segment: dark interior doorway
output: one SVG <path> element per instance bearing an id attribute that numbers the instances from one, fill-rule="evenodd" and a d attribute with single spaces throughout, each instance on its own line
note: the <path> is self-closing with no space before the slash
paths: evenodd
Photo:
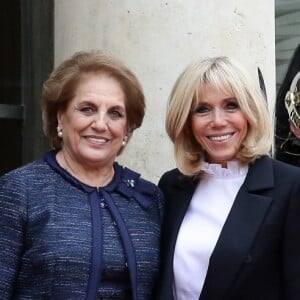
<path id="1" fill-rule="evenodd" d="M 52 0 L 7 0 L 2 2 L 2 8 L 0 12 L 0 29 L 2 40 L 0 51 L 1 62 L 0 75 L 0 139 L 1 143 L 0 150 L 0 176 L 8 171 L 39 157 L 48 147 L 48 143 L 45 139 L 42 132 L 40 105 L 40 99 L 42 83 L 47 78 L 53 67 L 53 51 L 54 34 L 53 24 L 54 4 Z"/>

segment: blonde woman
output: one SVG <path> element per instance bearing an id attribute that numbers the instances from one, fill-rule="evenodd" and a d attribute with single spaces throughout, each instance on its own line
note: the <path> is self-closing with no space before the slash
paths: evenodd
<path id="1" fill-rule="evenodd" d="M 165 214 L 163 224 L 161 253 L 162 257 L 161 284 L 157 291 L 157 299 L 197 300 L 270 299 L 300 299 L 300 219 L 300 169 L 274 160 L 269 155 L 273 138 L 272 125 L 263 95 L 249 74 L 235 61 L 227 57 L 216 57 L 202 60 L 189 65 L 179 77 L 171 94 L 167 110 L 166 129 L 174 145 L 177 169 L 166 172 L 158 183 L 165 197 Z"/>

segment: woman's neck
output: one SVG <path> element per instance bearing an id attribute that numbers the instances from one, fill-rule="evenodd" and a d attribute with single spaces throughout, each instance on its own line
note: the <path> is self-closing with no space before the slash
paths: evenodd
<path id="1" fill-rule="evenodd" d="M 105 186 L 113 180 L 114 174 L 114 170 L 113 165 L 101 167 L 97 165 L 98 166 L 88 165 L 90 164 L 84 165 L 77 161 L 71 158 L 71 156 L 65 151 L 62 149 L 56 154 L 56 159 L 59 165 L 74 177 L 83 183 L 90 186 L 101 187 Z"/>

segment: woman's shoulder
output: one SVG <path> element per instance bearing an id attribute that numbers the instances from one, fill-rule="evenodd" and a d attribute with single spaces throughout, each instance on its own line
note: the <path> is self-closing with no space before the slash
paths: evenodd
<path id="1" fill-rule="evenodd" d="M 300 168 L 299 166 L 295 166 L 285 162 L 273 159 L 273 164 L 276 169 L 281 171 L 296 173 L 300 174 Z"/>
<path id="2" fill-rule="evenodd" d="M 10 171 L 9 171 L 0 177 L 0 180 L 2 183 L 7 182 L 24 182 L 25 185 L 27 181 L 28 182 L 32 183 L 35 178 L 39 179 L 43 178 L 43 175 L 49 171 L 49 167 L 47 163 L 42 159 L 39 159 L 32 162 L 26 164 Z"/>
<path id="3" fill-rule="evenodd" d="M 49 174 L 49 169 L 46 163 L 42 160 L 37 160 L 20 167 L 10 171 L 0 177 L 0 205 L 3 209 L 11 206 L 15 210 L 19 210 L 22 214 L 26 215 L 26 210 L 27 202 L 30 198 L 27 195 L 39 194 L 44 186 L 47 186 L 49 182 L 49 176 L 44 174 Z"/>
<path id="4" fill-rule="evenodd" d="M 260 159 L 267 161 L 272 164 L 274 172 L 274 173 L 278 173 L 283 175 L 285 174 L 290 175 L 294 174 L 300 176 L 300 167 L 296 166 L 290 164 L 273 158 L 268 156 L 264 156 Z"/>
<path id="5" fill-rule="evenodd" d="M 276 186 L 281 188 L 288 189 L 294 185 L 300 187 L 300 168 L 281 161 L 275 159 L 269 156 L 263 156 L 255 161 L 253 165 L 254 166 L 250 165 L 249 170 L 249 174 L 248 178 L 249 182 L 264 183 L 264 184 L 268 183 L 271 186 Z"/>
<path id="6" fill-rule="evenodd" d="M 114 185 L 108 186 L 107 190 L 111 189 L 116 191 L 121 194 L 127 198 L 135 198 L 142 206 L 146 208 L 152 205 L 154 201 L 160 201 L 162 197 L 161 192 L 157 185 L 151 181 L 144 178 L 142 176 L 140 173 L 127 167 L 119 165 L 118 163 L 115 163 L 115 168 L 117 175 Z"/>
<path id="7" fill-rule="evenodd" d="M 162 188 L 167 186 L 180 188 L 181 187 L 186 187 L 186 186 L 191 184 L 193 185 L 195 184 L 195 180 L 191 177 L 182 174 L 178 168 L 174 168 L 165 172 L 161 177 L 158 183 L 158 185 L 161 189 Z"/>
<path id="8" fill-rule="evenodd" d="M 183 178 L 183 174 L 180 172 L 178 168 L 173 168 L 175 169 L 168 170 L 162 174 L 161 178 L 160 179 L 160 180 L 165 179 L 178 179 Z"/>
<path id="9" fill-rule="evenodd" d="M 157 185 L 153 182 L 143 177 L 139 172 L 125 166 L 120 165 L 116 163 L 115 165 L 119 170 L 116 172 L 120 172 L 121 182 L 126 184 L 129 187 L 140 189 L 150 192 L 154 192 L 158 190 L 158 189 Z"/>

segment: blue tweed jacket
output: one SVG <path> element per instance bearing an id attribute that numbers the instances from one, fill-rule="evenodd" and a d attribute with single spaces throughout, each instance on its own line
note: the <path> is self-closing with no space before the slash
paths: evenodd
<path id="1" fill-rule="evenodd" d="M 158 188 L 153 184 L 140 178 L 140 175 L 115 163 L 115 177 L 107 187 L 97 189 L 81 183 L 60 167 L 55 160 L 55 152 L 51 151 L 42 159 L 10 172 L 0 178 L 0 299 L 133 299 L 140 300 L 149 299 L 157 277 L 159 265 L 159 248 L 162 202 L 162 197 Z"/>

